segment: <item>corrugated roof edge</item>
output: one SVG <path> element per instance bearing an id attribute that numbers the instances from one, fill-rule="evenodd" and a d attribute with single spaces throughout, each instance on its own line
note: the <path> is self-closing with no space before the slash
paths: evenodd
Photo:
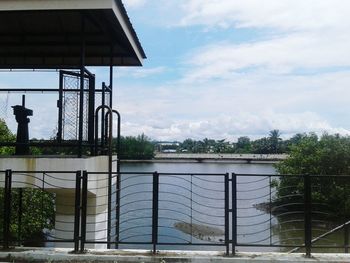
<path id="1" fill-rule="evenodd" d="M 136 40 L 136 43 L 140 51 L 143 58 L 145 59 L 147 58 L 143 48 L 135 30 L 128 15 L 127 11 L 123 3 L 122 4 L 122 0 L 115 0 L 115 1 L 117 5 L 121 10 L 125 20 L 127 23 L 129 29 L 133 36 Z"/>

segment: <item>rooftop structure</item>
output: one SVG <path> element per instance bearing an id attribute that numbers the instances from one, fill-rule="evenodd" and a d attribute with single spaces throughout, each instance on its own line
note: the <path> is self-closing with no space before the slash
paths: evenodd
<path id="1" fill-rule="evenodd" d="M 120 0 L 45 0 L 6 0 L 0 2 L 0 68 L 46 68 L 78 68 L 82 66 L 142 66 L 142 60 L 146 57 L 122 3 Z"/>
<path id="2" fill-rule="evenodd" d="M 106 148 L 108 128 L 105 114 L 113 104 L 113 66 L 141 66 L 143 61 L 146 57 L 121 0 L 45 0 L 6 0 L 0 2 L 0 68 L 4 70 L 23 69 L 51 69 L 60 70 L 58 89 L 25 89 L 4 88 L 0 89 L 0 93 L 16 92 L 26 94 L 56 92 L 58 110 L 51 115 L 57 117 L 57 136 L 48 142 L 31 142 L 30 146 L 48 146 L 55 147 L 72 146 L 76 147 L 78 156 L 82 156 L 85 148 L 91 155 L 98 155 L 99 151 L 96 144 L 100 143 L 100 149 Z M 103 82 L 100 89 L 96 87 L 94 74 L 87 70 L 86 66 L 109 66 L 109 86 Z M 0 145 L 14 146 L 13 142 Z M 38 113 L 34 112 L 33 117 L 39 118 Z"/>

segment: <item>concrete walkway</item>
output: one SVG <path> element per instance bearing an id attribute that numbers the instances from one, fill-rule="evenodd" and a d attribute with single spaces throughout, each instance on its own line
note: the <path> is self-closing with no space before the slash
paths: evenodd
<path id="1" fill-rule="evenodd" d="M 97 262 L 111 262 L 115 263 L 138 262 L 177 263 L 181 262 L 208 263 L 222 262 L 239 263 L 245 263 L 252 262 L 256 263 L 263 262 L 288 262 L 292 263 L 315 262 L 350 262 L 350 254 L 313 254 L 313 258 L 305 258 L 303 254 L 273 253 L 240 253 L 235 257 L 226 257 L 221 253 L 215 252 L 167 251 L 163 251 L 156 255 L 152 255 L 149 251 L 135 250 L 90 250 L 83 254 L 73 254 L 70 249 L 24 249 L 22 248 L 9 251 L 0 251 L 0 262 Z"/>

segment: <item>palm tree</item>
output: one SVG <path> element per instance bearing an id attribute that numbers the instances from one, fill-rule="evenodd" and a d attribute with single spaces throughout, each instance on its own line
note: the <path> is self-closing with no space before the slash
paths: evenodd
<path id="1" fill-rule="evenodd" d="M 279 143 L 281 140 L 280 136 L 282 135 L 278 129 L 274 129 L 269 132 L 269 139 L 271 148 L 271 152 L 274 153 L 278 153 L 279 147 Z"/>

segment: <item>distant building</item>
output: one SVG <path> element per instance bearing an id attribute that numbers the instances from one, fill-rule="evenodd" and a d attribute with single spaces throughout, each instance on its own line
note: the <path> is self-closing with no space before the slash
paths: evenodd
<path id="1" fill-rule="evenodd" d="M 160 142 L 156 142 L 156 150 L 157 152 L 170 153 L 176 153 L 178 151 L 180 144 L 179 142 L 173 141 L 175 142 L 167 141 L 162 141 Z"/>

